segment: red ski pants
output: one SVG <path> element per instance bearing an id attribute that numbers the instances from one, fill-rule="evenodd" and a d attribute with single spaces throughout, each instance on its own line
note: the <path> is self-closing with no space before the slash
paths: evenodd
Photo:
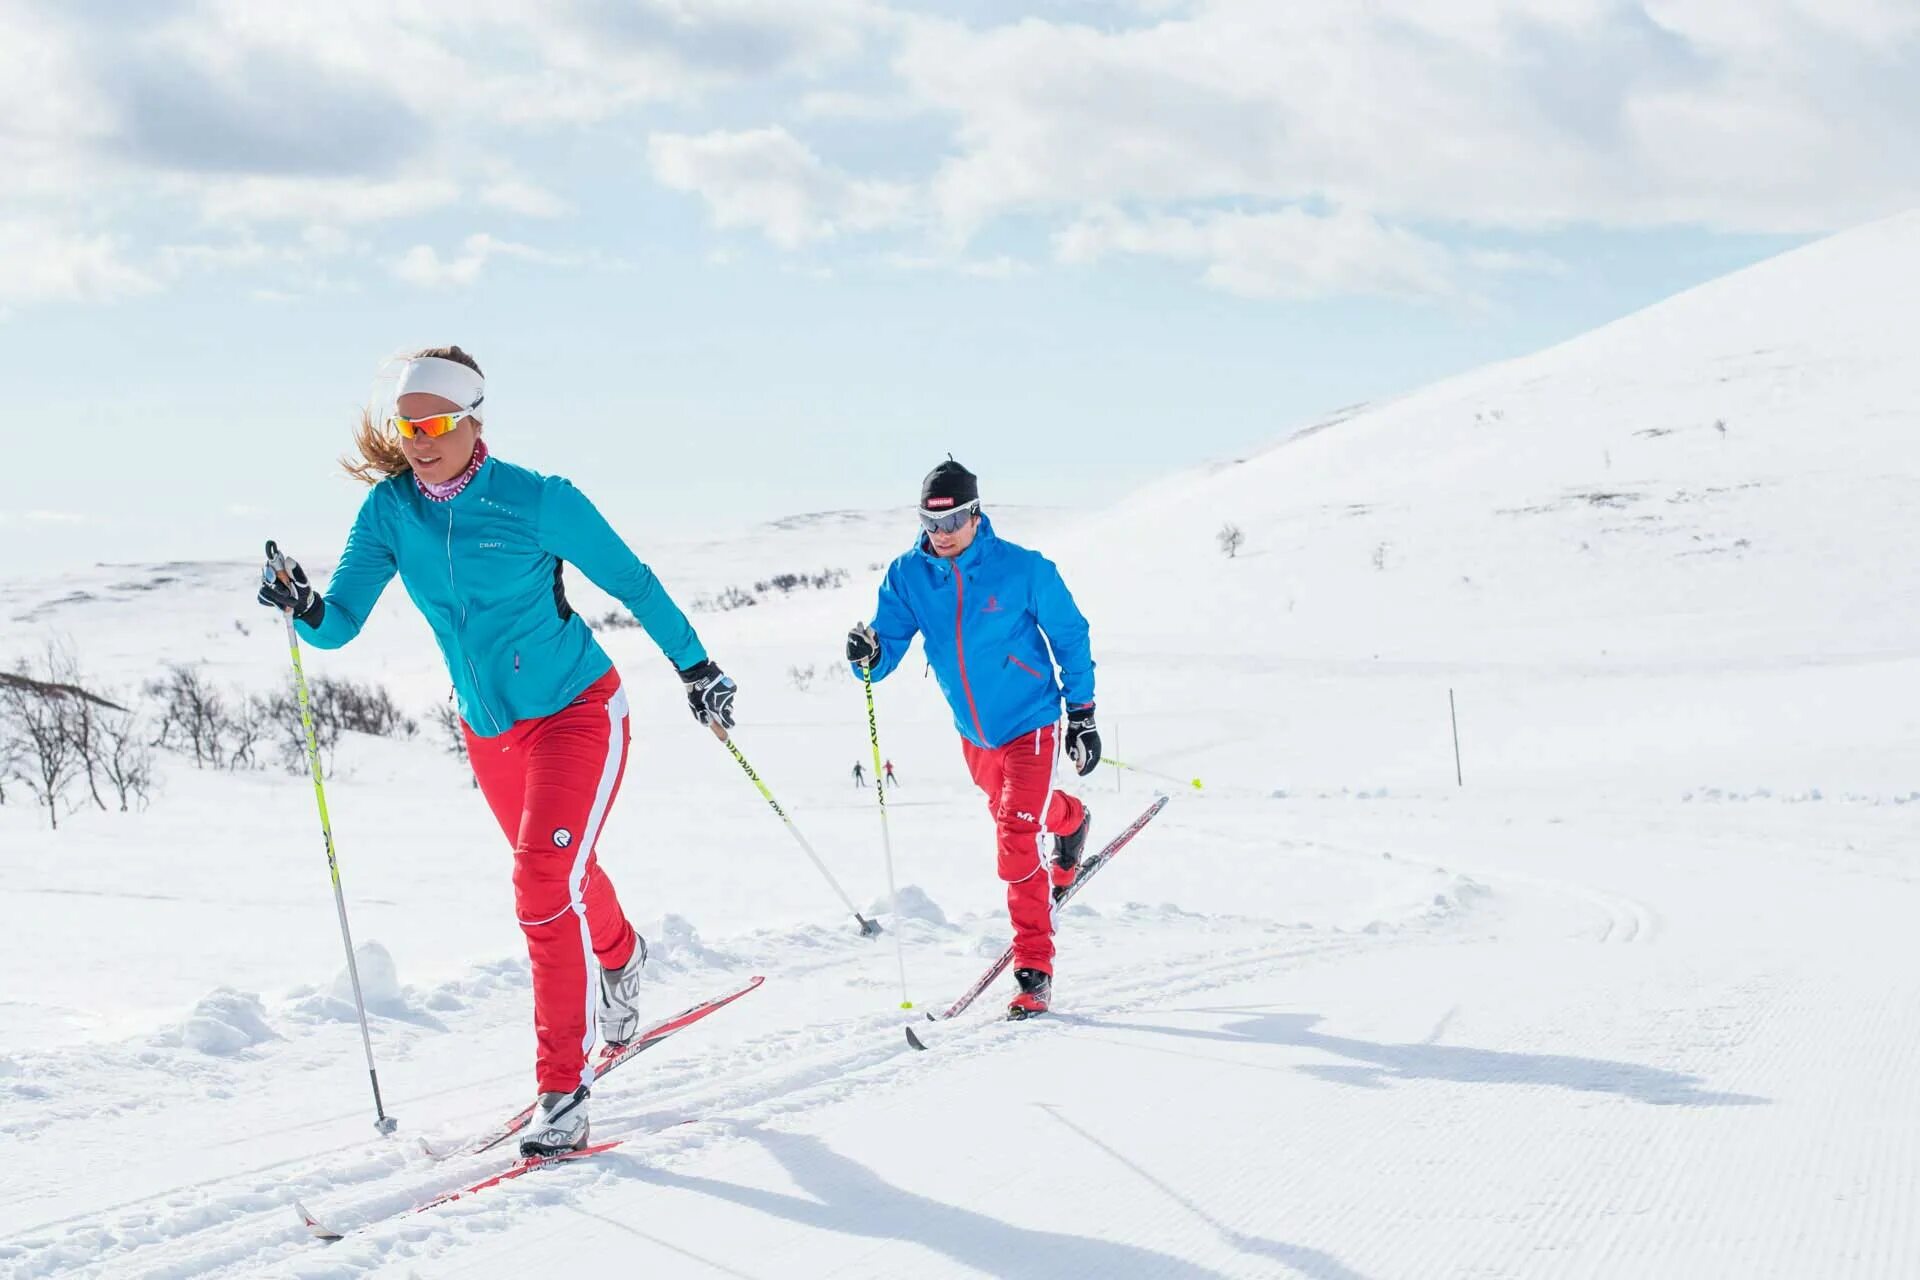
<path id="1" fill-rule="evenodd" d="M 1013 966 L 1039 969 L 1051 974 L 1054 951 L 1051 887 L 1057 877 L 1064 884 L 1073 874 L 1051 867 L 1051 836 L 1075 832 L 1086 817 L 1081 800 L 1053 787 L 1057 747 L 1057 726 L 1049 725 L 990 750 L 963 739 L 963 750 L 973 779 L 985 793 L 996 824 L 999 877 L 1007 883 L 1007 902 L 1014 933 Z"/>
<path id="2" fill-rule="evenodd" d="M 595 856 L 596 841 L 620 785 L 630 738 L 627 703 L 616 671 L 611 670 L 566 707 L 543 718 L 518 721 L 504 734 L 484 739 L 462 724 L 476 781 L 514 850 L 513 882 L 517 916 L 527 941 L 533 983 L 537 1081 L 540 1092 L 568 1092 L 593 1080 L 588 1057 L 595 1039 L 593 962 L 618 969 L 632 957 L 636 936 Z"/>

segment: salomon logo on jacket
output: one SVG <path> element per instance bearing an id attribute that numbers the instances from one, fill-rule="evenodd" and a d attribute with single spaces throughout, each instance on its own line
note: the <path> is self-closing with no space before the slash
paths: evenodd
<path id="1" fill-rule="evenodd" d="M 892 672 L 904 658 L 916 633 L 922 635 L 926 655 L 963 736 L 981 747 L 994 748 L 1060 719 L 1063 698 L 1074 705 L 1094 702 L 1094 664 L 1090 650 L 1088 625 L 1052 562 L 1032 550 L 998 539 L 988 518 L 982 516 L 973 544 L 955 560 L 933 556 L 924 541 L 888 566 L 872 625 L 883 651 L 872 673 L 876 682 Z"/>

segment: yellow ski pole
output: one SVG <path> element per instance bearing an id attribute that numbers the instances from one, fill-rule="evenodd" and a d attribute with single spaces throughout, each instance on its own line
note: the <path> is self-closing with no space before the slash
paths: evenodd
<path id="1" fill-rule="evenodd" d="M 1201 778 L 1183 779 L 1173 775 L 1129 763 L 1113 757 L 1103 757 L 1104 762 L 1116 768 L 1136 772 L 1189 786 L 1196 791 L 1204 789 Z"/>
<path id="2" fill-rule="evenodd" d="M 875 794 L 878 799 L 888 891 L 895 927 L 893 931 L 902 1000 L 899 1005 L 903 1010 L 914 1007 L 909 997 L 904 964 L 904 953 L 899 922 L 901 917 L 890 837 L 890 828 L 885 799 L 885 787 L 881 784 L 882 758 L 879 742 L 871 668 L 862 666 L 876 787 Z"/>
<path id="3" fill-rule="evenodd" d="M 367 1017 L 348 920 L 331 827 L 309 698 L 292 611 L 286 610 L 284 614 L 296 694 L 305 736 L 306 752 L 313 783 L 328 865 L 376 1110 L 376 1128 L 382 1133 L 393 1133 L 398 1121 L 385 1113 L 373 1058 Z M 266 542 L 266 555 L 275 577 L 281 584 L 292 585 L 275 542 Z"/>
<path id="4" fill-rule="evenodd" d="M 791 818 L 779 804 L 772 793 L 723 726 L 716 722 L 710 722 L 709 726 L 715 735 L 724 745 L 773 811 L 780 819 L 856 920 L 863 936 L 872 936 L 882 932 L 879 925 L 861 915 L 837 880 Z"/>

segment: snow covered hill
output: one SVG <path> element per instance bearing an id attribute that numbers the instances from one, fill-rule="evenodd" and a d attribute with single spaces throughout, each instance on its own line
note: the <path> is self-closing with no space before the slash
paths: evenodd
<path id="1" fill-rule="evenodd" d="M 408 1140 L 457 1138 L 527 1099 L 527 982 L 500 839 L 457 763 L 428 741 L 349 740 L 329 792 L 357 936 L 392 961 L 373 985 L 375 1049 L 400 1136 L 374 1135 L 307 784 L 276 772 L 201 772 L 173 760 L 147 813 L 77 813 L 53 835 L 21 804 L 0 805 L 0 1275 L 529 1275 L 564 1265 L 686 1276 L 1905 1276 L 1920 1271 L 1920 1112 L 1909 1078 L 1920 1027 L 1920 866 L 1911 844 L 1920 805 L 1920 608 L 1912 545 L 1920 369 L 1907 353 L 1920 277 L 1920 216 L 1907 215 L 1783 256 L 1551 350 L 1333 418 L 1252 457 L 1171 476 L 1107 512 L 996 514 L 1002 533 L 1054 555 L 1093 621 L 1109 750 L 1134 765 L 1078 784 L 1110 832 L 1166 785 L 1176 802 L 1062 919 L 1057 1017 L 1013 1028 L 982 1007 L 909 1052 L 890 946 L 863 941 L 728 756 L 687 720 L 678 687 L 639 631 L 604 632 L 635 699 L 635 753 L 602 857 L 654 944 L 653 1003 L 662 1016 L 762 972 L 767 986 L 612 1077 L 595 1096 L 595 1134 L 627 1145 L 419 1216 L 389 1216 L 498 1167 L 488 1157 L 434 1166 Z M 868 748 L 861 692 L 835 660 L 846 624 L 870 611 L 874 570 L 912 537 L 904 512 L 809 517 L 720 542 L 646 550 L 683 598 L 780 573 L 846 567 L 850 582 L 695 618 L 710 648 L 742 682 L 740 744 L 860 903 L 886 913 L 873 798 L 847 776 Z M 912 661 L 880 689 L 880 729 L 904 782 L 892 801 L 910 995 L 944 1005 L 1006 940 L 986 821 L 933 684 Z M 164 661 L 199 661 L 223 687 L 272 687 L 286 657 L 236 564 L 116 566 L 54 582 L 0 578 L 0 658 L 64 635 L 105 684 L 129 690 Z M 422 716 L 446 691 L 425 630 L 395 591 L 354 647 L 308 657 L 310 672 L 379 679 Z M 295 1197 L 360 1234 L 318 1246 L 290 1212 Z M 1246 534 L 1231 560 L 1214 543 L 1227 521 Z M 972 457 L 990 500 L 999 460 Z"/>

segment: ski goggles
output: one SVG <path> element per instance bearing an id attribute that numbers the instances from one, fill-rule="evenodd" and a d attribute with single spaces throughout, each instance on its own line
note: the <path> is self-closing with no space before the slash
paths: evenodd
<path id="1" fill-rule="evenodd" d="M 934 512 L 923 509 L 917 510 L 921 526 L 926 533 L 949 533 L 956 532 L 967 524 L 970 518 L 978 514 L 979 504 L 977 499 L 946 511 Z"/>
<path id="2" fill-rule="evenodd" d="M 454 411 L 419 417 L 409 417 L 396 412 L 389 417 L 389 424 L 404 438 L 412 438 L 417 434 L 422 434 L 430 438 L 437 438 L 449 433 L 462 421 L 480 407 L 481 401 L 477 400 L 472 404 Z"/>

